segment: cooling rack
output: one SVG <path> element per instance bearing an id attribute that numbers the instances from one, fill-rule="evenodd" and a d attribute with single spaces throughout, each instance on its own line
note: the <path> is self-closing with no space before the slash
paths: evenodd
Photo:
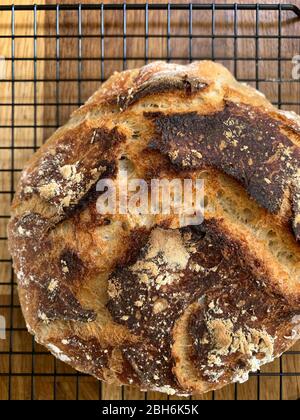
<path id="1" fill-rule="evenodd" d="M 293 110 L 300 113 L 300 91 L 296 56 L 300 54 L 300 9 L 294 4 L 208 4 L 183 2 L 179 4 L 81 4 L 0 6 L 0 302 L 0 399 L 164 399 L 168 397 L 155 393 L 144 393 L 128 387 L 119 388 L 100 383 L 94 379 L 78 373 L 54 358 L 43 348 L 34 342 L 27 332 L 21 313 L 16 291 L 16 283 L 7 246 L 6 228 L 9 217 L 9 206 L 22 168 L 30 156 L 55 129 L 66 121 L 72 111 L 84 102 L 113 71 L 136 67 L 155 60 L 184 63 L 202 59 L 211 59 L 222 63 L 230 69 L 240 81 L 246 82 L 261 90 L 280 108 Z M 300 395 L 300 346 L 298 345 L 259 373 L 253 374 L 247 384 L 229 386 L 223 390 L 194 399 L 298 399 Z M 2 337 L 1 325 L 5 321 L 6 339 Z"/>

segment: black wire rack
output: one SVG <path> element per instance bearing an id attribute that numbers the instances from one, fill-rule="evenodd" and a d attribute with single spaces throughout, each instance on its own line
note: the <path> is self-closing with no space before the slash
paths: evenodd
<path id="1" fill-rule="evenodd" d="M 291 75 L 296 62 L 291 59 L 300 54 L 300 8 L 291 4 L 198 4 L 183 3 L 176 4 L 81 4 L 0 6 L 0 240 L 0 321 L 6 320 L 6 340 L 0 339 L 0 399 L 129 399 L 156 398 L 154 394 L 139 393 L 124 387 L 120 390 L 103 384 L 76 372 L 56 360 L 32 340 L 27 331 L 21 313 L 16 291 L 16 282 L 7 246 L 6 228 L 9 217 L 9 207 L 22 168 L 28 158 L 55 129 L 68 119 L 70 112 L 84 102 L 113 71 L 140 66 L 154 60 L 185 63 L 202 59 L 209 59 L 221 62 L 231 70 L 239 80 L 246 82 L 263 91 L 280 108 L 300 111 L 300 79 Z M 234 385 L 224 391 L 209 394 L 208 399 L 296 399 L 300 397 L 300 346 L 287 353 L 271 367 L 252 375 L 248 386 Z"/>

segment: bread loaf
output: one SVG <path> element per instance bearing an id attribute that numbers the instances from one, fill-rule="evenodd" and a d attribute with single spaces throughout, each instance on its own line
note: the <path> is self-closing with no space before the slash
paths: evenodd
<path id="1" fill-rule="evenodd" d="M 237 81 L 222 65 L 203 60 L 186 66 L 159 62 L 112 75 L 86 103 L 73 113 L 67 124 L 57 130 L 32 158 L 22 173 L 13 204 L 8 231 L 10 247 L 18 280 L 19 297 L 28 329 L 39 343 L 47 347 L 55 356 L 79 370 L 111 383 L 136 385 L 145 390 L 155 390 L 172 394 L 195 394 L 217 389 L 233 382 L 245 382 L 249 374 L 280 355 L 294 344 L 300 335 L 300 118 L 293 113 L 278 110 L 258 91 Z M 181 225 L 179 214 L 99 214 L 96 203 L 101 194 L 95 186 L 100 179 L 109 179 L 116 185 L 125 167 L 131 178 L 143 179 L 149 184 L 152 179 L 204 179 L 205 209 L 203 224 Z"/>

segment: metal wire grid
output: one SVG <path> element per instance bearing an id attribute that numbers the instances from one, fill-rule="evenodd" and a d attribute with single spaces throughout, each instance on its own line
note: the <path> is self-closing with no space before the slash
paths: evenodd
<path id="1" fill-rule="evenodd" d="M 282 63 L 292 59 L 282 56 L 282 39 L 300 39 L 299 35 L 282 35 L 283 13 L 300 19 L 300 9 L 294 5 L 278 4 L 225 4 L 131 4 L 63 5 L 17 6 L 0 6 L 0 13 L 5 11 L 11 14 L 11 34 L 1 34 L 1 22 L 0 26 L 0 41 L 8 37 L 11 47 L 11 56 L 4 58 L 9 65 L 11 74 L 9 78 L 0 79 L 0 84 L 11 83 L 11 102 L 1 102 L 0 106 L 11 107 L 11 125 L 0 121 L 0 129 L 10 129 L 10 146 L 0 145 L 0 154 L 9 151 L 11 164 L 9 168 L 0 168 L 0 176 L 9 178 L 10 189 L 4 188 L 0 192 L 0 196 L 9 195 L 13 198 L 17 173 L 21 171 L 15 164 L 15 151 L 37 150 L 39 146 L 38 129 L 55 129 L 61 124 L 60 111 L 62 106 L 79 106 L 86 98 L 82 93 L 82 82 L 100 82 L 106 79 L 105 69 L 108 62 L 116 63 L 121 61 L 123 70 L 127 68 L 129 59 L 139 61 L 141 66 L 153 58 L 149 52 L 149 43 L 151 39 L 164 39 L 166 43 L 166 54 L 154 58 L 170 61 L 184 60 L 188 62 L 204 58 L 216 60 L 215 43 L 217 39 L 233 39 L 233 56 L 218 57 L 218 61 L 233 61 L 233 72 L 238 77 L 238 61 L 255 60 L 255 77 L 244 77 L 243 81 L 254 84 L 258 88 L 267 79 L 259 77 L 260 40 L 270 38 L 278 40 L 278 50 L 275 58 L 264 58 L 265 61 L 276 62 L 278 75 L 277 84 L 277 96 L 273 102 L 280 107 L 285 106 L 299 106 L 300 101 L 282 101 L 282 83 L 298 83 L 294 80 L 282 78 Z M 2 399 L 17 398 L 12 394 L 15 383 L 14 378 L 26 377 L 29 381 L 26 386 L 30 386 L 30 399 L 36 399 L 36 377 L 46 377 L 52 380 L 50 399 L 57 399 L 57 377 L 71 377 L 75 379 L 75 391 L 72 395 L 75 400 L 80 398 L 80 382 L 82 375 L 70 370 L 61 372 L 58 368 L 58 362 L 54 359 L 53 371 L 49 372 L 40 371 L 37 367 L 37 357 L 48 354 L 32 340 L 32 350 L 14 349 L 14 335 L 27 331 L 25 326 L 15 326 L 16 320 L 15 315 L 20 313 L 20 307 L 14 292 L 16 284 L 10 258 L 3 258 L 1 253 L 0 266 L 9 266 L 10 280 L 0 277 L 0 298 L 2 290 L 9 288 L 10 292 L 6 299 L 0 301 L 0 315 L 5 312 L 8 318 L 7 333 L 9 337 L 7 345 L 2 346 L 0 341 L 0 378 L 7 378 L 7 396 Z M 261 395 L 261 376 L 278 377 L 280 382 L 278 399 L 283 400 L 283 378 L 290 376 L 300 377 L 300 372 L 284 372 L 281 357 L 278 372 L 259 373 L 253 374 L 257 379 L 257 400 Z M 216 34 L 216 13 L 221 10 L 233 11 L 233 35 Z M 33 16 L 33 34 L 16 34 L 15 29 L 16 12 L 21 13 L 22 11 L 31 12 Z M 55 34 L 38 34 L 38 11 L 55 12 Z M 139 35 L 129 33 L 127 29 L 127 13 L 134 10 L 144 12 L 144 33 Z M 77 34 L 61 34 L 60 15 L 62 11 L 71 11 L 77 13 Z M 210 32 L 203 34 L 194 34 L 194 11 L 211 11 Z M 277 35 L 260 34 L 260 15 L 262 11 L 271 11 L 278 24 Z M 166 12 L 166 31 L 162 34 L 149 33 L 149 23 L 151 22 L 150 11 L 160 10 Z M 243 12 L 252 10 L 255 14 L 255 33 L 251 35 L 239 35 L 239 17 Z M 106 34 L 105 27 L 106 23 L 105 18 L 106 11 L 115 11 L 122 14 L 122 33 Z M 82 11 L 100 14 L 98 35 L 84 33 L 82 27 Z M 172 31 L 172 11 L 188 13 L 188 33 L 178 35 Z M 20 103 L 16 101 L 16 83 L 33 83 L 33 103 L 27 101 Z M 33 39 L 33 56 L 18 58 L 15 53 L 16 43 L 19 38 Z M 54 82 L 54 102 L 38 101 L 37 87 L 40 82 L 47 83 Z M 63 82 L 74 82 L 77 86 L 77 101 L 67 102 L 61 101 L 60 90 Z M 33 124 L 15 124 L 16 114 L 20 105 L 25 106 L 33 106 Z M 83 41 L 95 37 L 100 41 L 100 56 L 86 57 L 83 53 Z M 238 40 L 251 37 L 255 43 L 255 56 L 238 56 Z M 211 50 L 205 57 L 196 55 L 193 50 L 193 41 L 198 38 L 211 39 Z M 37 42 L 44 37 L 46 44 L 50 39 L 55 39 L 55 57 L 39 56 Z M 21 78 L 15 74 L 17 60 L 33 62 L 33 78 Z M 46 124 L 39 120 L 38 107 L 52 106 L 56 108 L 55 124 Z M 15 143 L 15 131 L 27 128 L 33 129 L 32 145 L 24 146 Z M 112 42 L 119 37 L 122 43 L 122 54 L 108 57 L 105 53 L 105 41 L 111 38 Z M 16 373 L 13 369 L 13 360 L 15 356 L 31 358 L 30 371 L 26 373 Z M 128 44 L 132 39 L 140 37 L 144 39 L 144 52 L 129 58 L 127 52 Z M 171 54 L 171 41 L 177 38 L 187 39 L 188 47 L 186 54 L 178 56 Z M 67 57 L 61 56 L 61 41 L 68 38 L 77 42 L 77 54 Z M 83 77 L 83 65 L 85 61 L 100 63 L 100 77 Z M 61 77 L 61 66 L 64 61 L 75 61 L 77 65 L 77 78 Z M 45 79 L 39 75 L 38 62 L 55 63 L 55 77 Z M 9 215 L 0 213 L 0 223 L 6 225 Z M 102 399 L 103 395 L 101 383 L 98 383 L 98 395 L 93 397 Z M 299 357 L 300 351 L 293 350 L 286 353 L 286 355 Z M 4 232 L 0 238 L 1 244 L 6 247 L 7 237 Z M 238 400 L 238 385 L 234 390 L 234 398 Z M 6 357 L 8 369 L 1 362 Z M 125 398 L 123 389 L 121 396 Z M 214 392 L 211 399 L 215 398 Z"/>

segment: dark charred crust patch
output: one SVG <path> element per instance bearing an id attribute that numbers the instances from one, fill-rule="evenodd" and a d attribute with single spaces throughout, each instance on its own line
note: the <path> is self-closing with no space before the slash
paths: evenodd
<path id="1" fill-rule="evenodd" d="M 130 89 L 125 93 L 117 97 L 115 101 L 122 110 L 127 109 L 131 105 L 135 103 L 139 100 L 146 97 L 151 95 L 160 94 L 178 91 L 183 91 L 186 97 L 194 94 L 206 88 L 207 88 L 207 84 L 202 81 L 196 77 L 190 77 L 187 75 L 178 75 L 171 77 L 164 77 L 162 76 L 157 79 L 151 79 L 136 87 Z"/>
<path id="2" fill-rule="evenodd" d="M 73 210 L 80 200 L 86 200 L 86 196 L 101 176 L 112 176 L 116 170 L 115 162 L 119 145 L 126 140 L 126 136 L 120 132 L 119 128 L 115 127 L 110 130 L 104 127 L 100 128 L 90 129 L 83 124 L 64 136 L 58 145 L 44 153 L 33 169 L 28 168 L 21 180 L 21 199 L 25 199 L 30 197 L 35 193 L 50 203 L 58 207 L 60 213 Z"/>
<path id="3" fill-rule="evenodd" d="M 86 270 L 86 269 L 82 261 L 79 257 L 76 252 L 71 249 L 65 249 L 60 255 L 60 259 L 59 263 L 60 263 L 62 267 L 62 271 L 67 279 L 70 279 L 72 282 L 80 280 L 84 274 Z"/>
<path id="4" fill-rule="evenodd" d="M 122 384 L 130 384 L 134 383 L 136 385 L 140 383 L 138 378 L 131 365 L 126 359 L 122 360 L 120 359 L 121 351 L 111 346 L 105 346 L 95 338 L 90 338 L 84 339 L 78 335 L 66 336 L 59 344 L 54 340 L 57 348 L 70 359 L 71 362 L 79 369 L 92 375 L 101 380 L 109 380 L 111 376 L 114 380 L 116 376 Z"/>
<path id="5" fill-rule="evenodd" d="M 61 283 L 56 284 L 58 285 L 51 292 L 51 281 L 50 281 L 47 288 L 45 287 L 40 288 L 39 307 L 38 316 L 40 320 L 48 322 L 48 321 L 61 320 L 68 321 L 91 322 L 96 319 L 96 313 L 92 310 L 84 309 L 72 293 L 70 289 Z"/>
<path id="6" fill-rule="evenodd" d="M 129 330 L 143 338 L 143 342 L 139 346 L 123 348 L 123 355 L 133 366 L 141 381 L 149 388 L 166 386 L 179 390 L 172 372 L 173 362 L 171 353 L 173 328 L 175 323 L 191 304 L 205 299 L 205 308 L 195 314 L 189 323 L 188 332 L 192 336 L 194 353 L 192 357 L 203 377 L 209 380 L 216 367 L 211 365 L 211 371 L 206 359 L 208 354 L 198 346 L 197 335 L 204 334 L 206 313 L 213 315 L 216 319 L 220 318 L 231 319 L 237 330 L 247 324 L 248 328 L 265 329 L 273 338 L 282 323 L 287 322 L 295 312 L 280 295 L 272 294 L 266 287 L 264 278 L 259 278 L 252 274 L 252 269 L 244 260 L 239 245 L 226 237 L 213 222 L 205 222 L 200 229 L 192 228 L 181 228 L 180 236 L 185 248 L 178 251 L 182 246 L 174 236 L 174 232 L 164 231 L 164 237 L 171 235 L 167 241 L 168 246 L 178 259 L 178 264 L 173 265 L 173 256 L 166 257 L 167 250 L 154 252 L 152 242 L 156 240 L 152 236 L 132 265 L 126 268 L 115 270 L 109 281 L 109 301 L 107 306 L 114 320 L 126 326 Z M 234 369 L 238 369 L 241 360 L 237 357 L 235 361 Z M 208 366 L 206 373 L 201 371 L 201 365 Z M 231 375 L 230 369 L 223 366 L 227 375 Z M 209 350 L 214 344 L 209 341 Z M 250 358 L 247 354 L 245 361 Z"/>
<path id="7" fill-rule="evenodd" d="M 29 279 L 31 278 L 32 270 L 39 258 L 41 250 L 42 249 L 45 254 L 51 253 L 51 242 L 48 238 L 48 232 L 52 229 L 52 224 L 38 213 L 30 212 L 31 213 L 26 213 L 21 217 L 15 217 L 9 222 L 8 233 L 10 241 L 10 251 L 14 260 L 14 269 L 17 275 L 18 281 L 20 285 L 24 285 L 28 283 Z M 31 263 L 26 263 L 28 258 Z"/>
<path id="8" fill-rule="evenodd" d="M 123 358 L 122 363 L 122 371 L 120 372 L 116 372 L 116 374 L 118 378 L 122 384 L 127 384 L 142 385 L 142 383 L 139 376 L 138 376 L 128 358 L 126 358 L 123 349 L 120 349 Z"/>
<path id="9" fill-rule="evenodd" d="M 76 297 L 76 291 L 86 277 L 87 271 L 83 263 L 76 253 L 70 249 L 65 249 L 56 259 L 56 265 L 53 261 L 48 268 L 42 267 L 31 276 L 31 287 L 35 288 L 39 296 L 38 318 L 46 323 L 57 320 L 87 322 L 93 322 L 96 318 L 96 314 L 93 310 L 84 308 L 80 303 Z M 45 260 L 44 264 L 48 263 Z M 47 275 L 44 274 L 46 271 Z"/>
<path id="10" fill-rule="evenodd" d="M 103 369 L 109 369 L 109 360 L 112 354 L 112 347 L 105 348 L 101 344 L 96 338 L 84 339 L 76 335 L 72 336 L 64 338 L 60 344 L 59 342 L 59 348 L 70 357 L 73 362 L 80 366 L 80 368 L 85 370 L 100 379 L 104 378 L 103 377 Z"/>
<path id="11" fill-rule="evenodd" d="M 130 246 L 127 253 L 119 260 L 118 265 L 118 269 L 122 270 L 122 269 L 127 267 L 129 265 L 134 261 L 135 261 L 138 256 L 140 252 L 140 249 L 146 244 L 149 237 L 149 230 L 146 228 L 139 228 L 133 230 L 128 239 Z"/>
<path id="12" fill-rule="evenodd" d="M 158 351 L 155 345 L 153 347 L 148 343 L 143 344 L 138 344 L 133 347 L 125 347 L 122 349 L 122 353 L 126 361 L 128 361 L 129 365 L 133 367 L 139 382 L 147 389 L 155 387 L 159 388 L 167 384 L 173 389 L 179 389 L 179 386 L 171 372 L 172 367 L 171 360 L 171 354 L 165 353 L 164 357 L 169 357 L 170 363 L 162 362 L 162 357 L 158 357 Z"/>
<path id="13" fill-rule="evenodd" d="M 73 217 L 75 218 L 80 217 L 80 215 L 84 210 L 88 208 L 91 216 L 90 226 L 100 225 L 102 224 L 101 220 L 103 217 L 97 212 L 96 205 L 97 200 L 102 193 L 103 192 L 97 191 L 97 184 L 96 181 L 77 203 L 72 204 L 67 208 L 64 209 L 64 219 Z M 109 178 L 114 179 L 116 175 L 117 166 L 115 161 L 111 162 L 103 159 L 100 163 L 100 167 L 106 168 L 105 173 L 104 171 L 98 179 L 105 178 Z"/>
<path id="14" fill-rule="evenodd" d="M 193 346 L 190 355 L 193 364 L 205 379 L 210 382 L 230 382 L 243 379 L 243 373 L 253 370 L 253 359 L 249 357 L 251 352 L 258 369 L 260 360 L 271 361 L 274 356 L 282 351 L 280 341 L 274 339 L 282 326 L 288 324 L 291 318 L 291 312 L 286 303 L 280 296 L 265 293 L 262 283 L 254 282 L 252 278 L 241 271 L 241 269 L 235 268 L 238 281 L 232 280 L 228 283 L 220 281 L 218 288 L 207 290 L 201 306 L 189 318 L 188 329 Z"/>
<path id="15" fill-rule="evenodd" d="M 33 238 L 37 238 L 40 240 L 42 240 L 44 236 L 48 233 L 52 226 L 50 221 L 39 214 L 34 212 L 29 212 L 22 215 L 22 217 L 17 217 L 11 220 L 10 224 L 12 226 L 10 230 L 16 239 L 25 240 L 31 237 Z"/>
<path id="16" fill-rule="evenodd" d="M 119 131 L 118 127 L 114 127 L 113 129 L 109 130 L 106 128 L 99 128 L 95 129 L 92 131 L 90 143 L 93 144 L 99 144 L 102 151 L 102 153 L 110 152 L 117 144 L 121 143 L 126 139 L 124 135 Z"/>
<path id="17" fill-rule="evenodd" d="M 96 313 L 92 310 L 83 308 L 75 296 L 70 287 L 66 286 L 63 282 L 68 275 L 72 275 L 72 282 L 77 279 L 81 280 L 85 273 L 83 264 L 77 255 L 70 250 L 65 250 L 60 257 L 56 257 L 55 261 L 53 260 L 53 243 L 48 234 L 52 226 L 47 219 L 36 213 L 29 213 L 20 218 L 16 218 L 11 221 L 10 231 L 10 235 L 13 239 L 14 247 L 11 251 L 13 256 L 19 255 L 14 266 L 18 279 L 19 286 L 25 289 L 33 290 L 38 294 L 37 298 L 39 303 L 38 312 L 38 318 L 43 321 L 48 322 L 54 320 L 60 320 L 88 322 L 96 320 Z M 40 257 L 41 253 L 46 257 L 41 261 Z M 50 261 L 46 260 L 49 256 Z"/>
<path id="18" fill-rule="evenodd" d="M 175 167 L 180 171 L 184 169 L 194 170 L 212 167 L 221 171 L 241 182 L 251 196 L 262 206 L 272 213 L 279 213 L 285 197 L 288 193 L 295 194 L 292 181 L 296 178 L 299 170 L 300 150 L 287 136 L 282 133 L 282 124 L 257 108 L 245 105 L 227 102 L 223 110 L 212 114 L 200 115 L 195 112 L 178 114 L 146 113 L 145 116 L 154 121 L 156 134 L 152 140 L 149 147 L 156 150 L 167 156 Z M 298 228 L 295 224 L 295 220 L 299 219 L 299 207 L 294 204 L 294 227 L 296 238 L 300 240 Z"/>

